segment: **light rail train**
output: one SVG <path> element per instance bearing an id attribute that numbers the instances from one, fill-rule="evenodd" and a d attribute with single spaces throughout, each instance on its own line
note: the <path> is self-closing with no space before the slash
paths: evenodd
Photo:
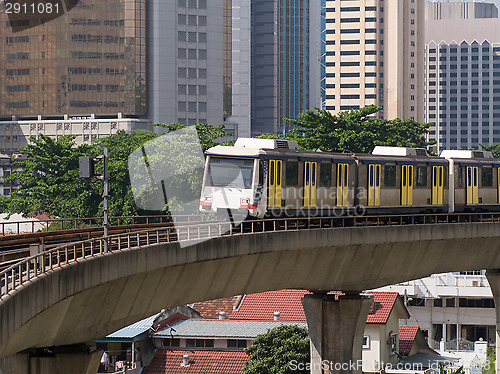
<path id="1" fill-rule="evenodd" d="M 419 213 L 500 211 L 500 160 L 494 158 L 489 151 L 444 150 L 439 157 L 428 155 L 425 149 L 394 147 L 376 147 L 371 154 L 365 154 L 300 151 L 296 141 L 266 139 L 239 138 L 233 146 L 217 146 L 206 151 L 206 162 L 199 211 L 215 213 L 222 210 L 236 211 L 255 218 L 262 218 L 266 216 L 312 216 Z"/>

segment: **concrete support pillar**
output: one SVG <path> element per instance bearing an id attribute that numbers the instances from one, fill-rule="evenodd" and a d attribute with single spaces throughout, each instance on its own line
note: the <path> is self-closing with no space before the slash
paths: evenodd
<path id="1" fill-rule="evenodd" d="M 311 345 L 311 374 L 362 374 L 362 345 L 364 329 L 368 312 L 371 305 L 371 296 L 360 296 L 358 291 L 354 293 L 347 293 L 336 301 L 334 296 L 321 293 L 316 293 L 304 296 L 302 303 L 307 321 Z"/>
<path id="2" fill-rule="evenodd" d="M 102 351 L 97 351 L 90 353 L 85 345 L 74 345 L 76 346 L 55 347 L 47 351 L 41 350 L 32 350 L 23 352 L 0 359 L 0 374 L 94 374 L 97 372 L 102 354 Z"/>
<path id="3" fill-rule="evenodd" d="M 499 365 L 500 357 L 500 269 L 496 269 L 492 270 L 486 270 L 486 276 L 488 281 L 492 292 L 495 305 L 496 321 L 496 361 L 495 366 L 496 370 L 496 374 L 500 374 L 500 363 Z"/>

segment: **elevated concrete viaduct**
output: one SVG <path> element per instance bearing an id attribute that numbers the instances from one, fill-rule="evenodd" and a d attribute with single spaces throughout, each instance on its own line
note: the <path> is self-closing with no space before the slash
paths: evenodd
<path id="1" fill-rule="evenodd" d="M 493 222 L 476 223 L 430 224 L 372 227 L 327 228 L 267 233 L 255 233 L 219 237 L 183 248 L 177 243 L 164 243 L 125 249 L 86 258 L 63 265 L 32 279 L 0 298 L 0 357 L 7 357 L 30 348 L 76 346 L 90 342 L 162 309 L 193 302 L 242 294 L 289 288 L 312 290 L 320 293 L 332 290 L 359 291 L 423 277 L 442 272 L 500 268 L 500 224 Z M 350 310 L 358 310 L 357 322 L 367 316 L 366 300 L 359 298 L 359 304 L 348 302 Z M 325 308 L 324 303 L 305 299 L 306 314 L 309 322 L 318 307 Z M 335 348 L 323 350 L 317 347 L 317 359 L 335 359 Z M 343 333 L 352 339 L 360 327 L 355 322 L 349 330 Z M 342 353 L 344 357 L 356 355 L 351 341 L 349 350 Z M 329 307 L 337 317 L 345 311 L 340 307 Z M 90 372 L 89 365 L 71 372 Z M 18 372 L 8 370 L 0 364 L 2 374 Z M 310 323 L 310 331 L 318 331 Z"/>

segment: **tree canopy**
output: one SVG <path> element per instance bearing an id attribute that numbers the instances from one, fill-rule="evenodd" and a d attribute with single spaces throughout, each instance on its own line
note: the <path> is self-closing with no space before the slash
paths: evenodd
<path id="1" fill-rule="evenodd" d="M 410 119 L 404 120 L 397 118 L 392 120 L 376 119 L 374 115 L 381 110 L 381 107 L 371 105 L 360 109 L 341 112 L 333 115 L 330 111 L 316 109 L 302 112 L 298 119 L 285 119 L 296 126 L 285 138 L 292 140 L 297 140 L 301 149 L 308 150 L 320 149 L 324 151 L 336 150 L 363 153 L 370 153 L 376 145 L 387 146 L 392 146 L 426 148 L 430 143 L 426 141 L 425 136 L 429 131 L 429 124 L 424 124 Z"/>
<path id="2" fill-rule="evenodd" d="M 305 374 L 310 372 L 306 366 L 310 361 L 310 344 L 307 329 L 296 325 L 280 325 L 257 337 L 251 346 L 245 350 L 251 359 L 244 368 L 244 374 L 282 374 L 301 373 Z"/>
<path id="3" fill-rule="evenodd" d="M 109 216 L 120 216 L 150 214 L 154 212 L 139 209 L 135 203 L 130 183 L 128 157 L 137 148 L 159 136 L 153 131 L 120 131 L 108 137 L 99 139 L 90 145 L 85 144 L 78 146 L 74 143 L 75 136 L 64 136 L 56 140 L 41 133 L 38 139 L 32 136 L 28 145 L 20 149 L 23 157 L 13 162 L 13 166 L 19 168 L 11 174 L 8 180 L 17 180 L 20 185 L 19 189 L 12 192 L 10 198 L 2 198 L 0 207 L 9 214 L 20 213 L 26 216 L 34 216 L 44 213 L 50 216 L 67 217 L 98 217 L 103 215 L 102 197 L 103 189 L 103 181 L 93 178 L 88 180 L 79 178 L 79 156 L 97 156 L 103 154 L 103 148 L 108 146 L 109 156 L 110 187 Z M 203 151 L 215 145 L 215 139 L 228 134 L 222 126 L 213 127 L 207 124 L 198 124 L 196 128 Z M 183 180 L 188 184 L 187 188 L 195 195 L 201 187 L 201 180 L 198 175 L 186 173 Z M 185 126 L 175 125 L 159 125 L 170 132 Z M 96 164 L 96 174 L 102 174 L 102 161 Z M 180 155 L 183 149 L 178 149 Z M 163 211 L 168 208 L 163 205 Z"/>
<path id="4" fill-rule="evenodd" d="M 500 158 L 500 143 L 489 146 L 487 146 L 481 145 L 482 150 L 489 151 L 491 151 L 494 157 L 496 158 Z"/>

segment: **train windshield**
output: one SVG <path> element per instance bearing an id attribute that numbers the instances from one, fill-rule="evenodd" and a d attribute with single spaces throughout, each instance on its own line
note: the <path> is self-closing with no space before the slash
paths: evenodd
<path id="1" fill-rule="evenodd" d="M 243 188 L 251 188 L 254 161 L 246 159 L 211 157 L 209 164 L 208 179 L 207 183 L 209 186 Z"/>

